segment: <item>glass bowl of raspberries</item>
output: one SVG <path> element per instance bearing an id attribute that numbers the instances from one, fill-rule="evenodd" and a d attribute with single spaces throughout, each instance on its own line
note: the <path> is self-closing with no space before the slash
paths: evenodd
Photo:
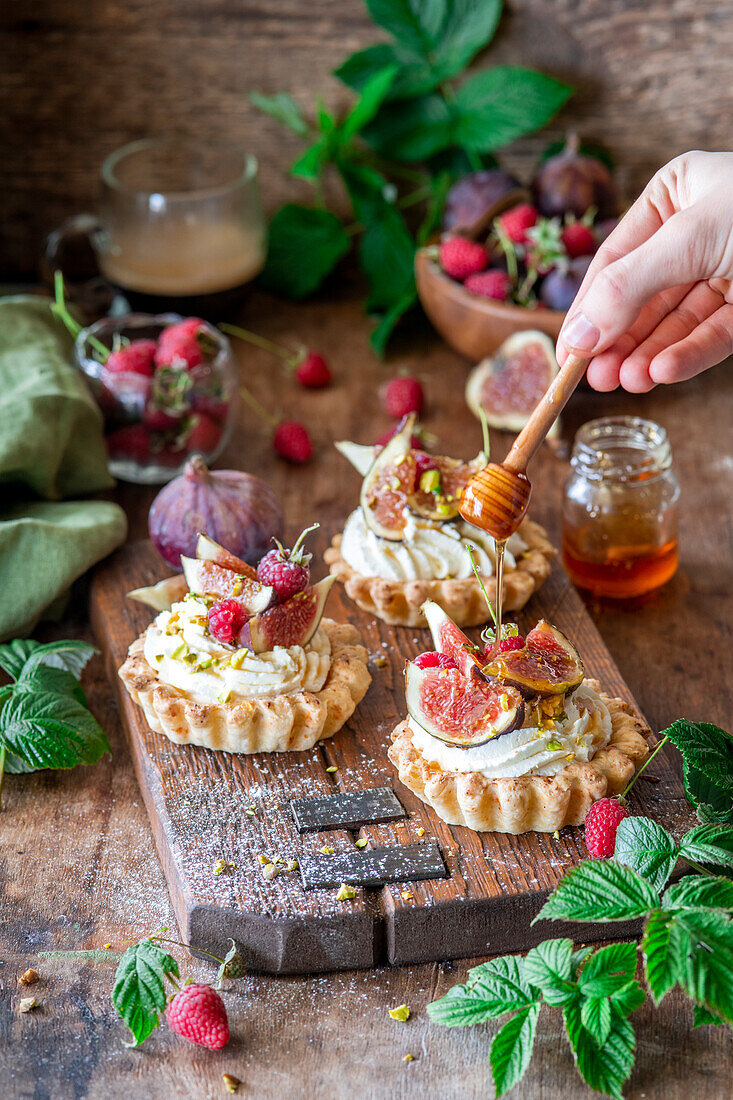
<path id="1" fill-rule="evenodd" d="M 80 332 L 75 341 L 75 358 L 104 417 L 110 472 L 119 480 L 147 484 L 163 484 L 179 474 L 190 454 L 200 453 L 208 465 L 217 458 L 225 445 L 230 432 L 237 388 L 236 363 L 226 336 L 202 319 L 172 314 L 152 315 L 131 313 L 120 317 L 106 317 Z"/>

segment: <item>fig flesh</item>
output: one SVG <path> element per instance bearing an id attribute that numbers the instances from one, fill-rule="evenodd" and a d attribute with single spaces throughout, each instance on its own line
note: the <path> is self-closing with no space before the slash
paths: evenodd
<path id="1" fill-rule="evenodd" d="M 274 591 L 272 587 L 265 586 L 239 573 L 224 567 L 211 560 L 201 560 L 182 556 L 181 561 L 186 582 L 190 591 L 196 596 L 210 596 L 216 599 L 235 599 L 249 616 L 266 610 L 273 601 Z"/>
<path id="2" fill-rule="evenodd" d="M 469 376 L 466 387 L 466 400 L 472 412 L 479 418 L 481 408 L 492 427 L 517 432 L 523 428 L 558 371 L 553 342 L 546 334 L 534 330 L 517 333 L 507 339 L 492 356 L 485 359 L 475 367 Z M 550 434 L 557 434 L 558 430 L 556 421 Z"/>
<path id="3" fill-rule="evenodd" d="M 414 454 L 411 449 L 411 439 L 415 423 L 415 416 L 408 417 L 402 430 L 389 441 L 373 462 L 362 484 L 360 501 L 367 525 L 377 536 L 396 542 L 403 538 L 406 522 L 404 511 L 407 498 L 414 488 L 417 468 Z"/>
<path id="4" fill-rule="evenodd" d="M 421 609 L 428 623 L 436 651 L 453 659 L 464 677 L 477 679 L 487 682 L 479 655 L 479 647 L 475 645 L 470 640 L 450 618 L 439 604 L 433 601 L 426 601 Z"/>
<path id="5" fill-rule="evenodd" d="M 210 560 L 217 564 L 247 577 L 252 580 L 256 580 L 256 570 L 250 565 L 227 550 L 207 535 L 199 533 L 196 549 L 196 558 L 200 560 Z"/>
<path id="6" fill-rule="evenodd" d="M 527 635 L 524 648 L 499 653 L 485 669 L 486 673 L 506 684 L 516 687 L 524 694 L 552 696 L 565 694 L 580 686 L 584 677 L 584 668 L 578 652 L 566 636 L 543 618 Z"/>
<path id="7" fill-rule="evenodd" d="M 375 451 L 373 445 L 362 445 L 346 440 L 335 442 L 336 449 L 346 458 L 362 477 L 366 476 L 374 462 L 375 458 Z"/>
<path id="8" fill-rule="evenodd" d="M 146 605 L 159 612 L 170 610 L 173 604 L 182 600 L 187 591 L 186 578 L 179 574 L 175 576 L 167 578 L 154 585 L 141 588 L 131 591 L 127 594 L 129 598 Z"/>
<path id="9" fill-rule="evenodd" d="M 460 498 L 465 486 L 472 476 L 484 467 L 485 461 L 482 455 L 471 463 L 467 463 L 447 457 L 429 455 L 429 466 L 425 471 L 426 477 L 417 476 L 415 490 L 407 497 L 407 505 L 414 514 L 436 521 L 447 522 L 459 515 Z"/>
<path id="10" fill-rule="evenodd" d="M 497 687 L 472 679 L 468 679 L 457 669 L 421 669 L 410 661 L 406 668 L 406 701 L 410 718 L 427 733 L 447 743 L 467 748 L 483 744 L 522 725 L 524 714 L 524 705 L 519 693 L 503 686 Z"/>
<path id="11" fill-rule="evenodd" d="M 304 646 L 312 638 L 321 622 L 327 597 L 336 577 L 330 576 L 315 585 L 305 589 L 293 596 L 285 602 L 251 618 L 240 630 L 238 644 L 257 653 L 269 651 L 276 646 L 288 647 L 297 645 Z"/>

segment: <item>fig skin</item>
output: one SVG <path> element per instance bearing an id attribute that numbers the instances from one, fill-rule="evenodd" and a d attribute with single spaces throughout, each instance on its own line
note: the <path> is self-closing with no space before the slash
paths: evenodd
<path id="1" fill-rule="evenodd" d="M 606 165 L 595 158 L 579 152 L 578 134 L 570 134 L 562 152 L 550 158 L 541 166 L 532 183 L 532 191 L 536 207 L 542 215 L 549 217 L 562 216 L 569 214 L 581 219 L 591 207 L 596 207 L 596 218 L 600 221 L 616 217 L 618 213 L 618 197 L 613 179 Z"/>
<path id="2" fill-rule="evenodd" d="M 462 177 L 452 186 L 447 195 L 443 220 L 443 230 L 455 231 L 469 229 L 481 219 L 491 207 L 505 195 L 521 187 L 521 183 L 512 175 L 497 167 L 474 172 Z"/>
<path id="3" fill-rule="evenodd" d="M 556 267 L 543 280 L 539 295 L 541 301 L 551 309 L 563 312 L 569 310 L 580 288 L 593 256 L 583 256 L 569 261 L 567 268 Z"/>
<path id="4" fill-rule="evenodd" d="M 576 689 L 584 680 L 584 667 L 577 650 L 564 634 L 542 618 L 526 637 L 524 649 L 501 652 L 484 670 L 488 675 L 516 688 L 525 696 L 557 696 L 566 694 Z M 566 662 L 564 667 L 556 667 L 560 660 Z"/>

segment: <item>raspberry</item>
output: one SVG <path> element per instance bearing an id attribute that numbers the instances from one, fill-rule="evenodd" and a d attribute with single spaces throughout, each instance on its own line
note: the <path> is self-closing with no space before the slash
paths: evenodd
<path id="1" fill-rule="evenodd" d="M 401 376 L 391 380 L 385 388 L 383 398 L 385 408 L 389 415 L 396 419 L 400 419 L 412 412 L 419 414 L 423 409 L 424 397 L 422 387 L 417 378 L 409 376 Z"/>
<path id="2" fill-rule="evenodd" d="M 489 256 L 487 249 L 481 244 L 463 237 L 457 236 L 446 240 L 441 244 L 439 252 L 440 265 L 445 274 L 459 281 L 463 281 L 466 277 L 484 270 L 488 266 Z"/>
<path id="3" fill-rule="evenodd" d="M 155 353 L 155 365 L 160 366 L 182 365 L 190 370 L 202 363 L 204 357 L 198 337 L 205 323 L 197 318 L 188 318 L 183 321 L 168 327 L 159 336 L 157 349 Z"/>
<path id="4" fill-rule="evenodd" d="M 173 415 L 161 409 L 149 405 L 145 410 L 143 416 L 143 422 L 147 428 L 153 431 L 165 432 L 177 428 L 180 422 L 181 414 Z"/>
<path id="5" fill-rule="evenodd" d="M 262 584 L 274 588 L 280 602 L 283 603 L 307 587 L 310 579 L 310 563 L 312 555 L 303 551 L 303 544 L 307 534 L 316 528 L 318 524 L 304 529 L 291 550 L 286 549 L 276 540 L 276 548 L 268 552 L 260 561 L 257 568 L 257 580 Z"/>
<path id="6" fill-rule="evenodd" d="M 247 617 L 241 604 L 236 599 L 225 599 L 214 603 L 208 611 L 208 626 L 210 634 L 218 641 L 228 644 L 234 644 L 239 632 L 246 622 Z"/>
<path id="7" fill-rule="evenodd" d="M 523 637 L 518 635 L 505 638 L 500 641 L 497 652 L 499 653 L 522 649 L 525 645 L 525 641 Z M 489 642 L 486 646 L 484 653 L 484 660 L 490 660 L 492 653 L 493 643 Z"/>
<path id="8" fill-rule="evenodd" d="M 121 372 L 138 374 L 145 376 L 152 376 L 154 370 L 153 361 L 156 350 L 155 340 L 134 340 L 117 350 L 111 351 L 104 364 L 105 368 L 109 371 L 115 373 Z"/>
<path id="9" fill-rule="evenodd" d="M 283 421 L 276 428 L 273 437 L 273 445 L 276 452 L 286 460 L 296 464 L 306 463 L 312 455 L 312 443 L 306 428 L 300 423 L 296 421 Z"/>
<path id="10" fill-rule="evenodd" d="M 504 234 L 515 244 L 524 244 L 527 240 L 526 231 L 537 224 L 538 215 L 537 210 L 529 204 L 520 204 L 500 216 L 497 220 Z"/>
<path id="11" fill-rule="evenodd" d="M 319 354 L 313 351 L 308 351 L 303 360 L 298 366 L 295 373 L 296 380 L 305 388 L 322 388 L 328 386 L 332 379 L 331 372 L 324 358 Z"/>
<path id="12" fill-rule="evenodd" d="M 590 228 L 579 222 L 575 222 L 564 227 L 561 233 L 561 240 L 566 252 L 570 258 L 576 258 L 594 253 L 596 249 L 596 244 L 594 236 Z"/>
<path id="13" fill-rule="evenodd" d="M 227 415 L 229 408 L 229 400 L 210 395 L 194 393 L 193 400 L 193 405 L 195 410 L 206 414 L 215 420 L 222 421 L 226 420 Z"/>
<path id="14" fill-rule="evenodd" d="M 503 301 L 508 298 L 512 285 L 511 277 L 505 272 L 497 269 L 493 269 L 475 275 L 469 276 L 464 283 L 465 288 L 471 292 L 482 297 Z"/>
<path id="15" fill-rule="evenodd" d="M 419 485 L 422 474 L 430 470 L 439 468 L 436 463 L 435 457 L 421 450 L 417 450 L 415 454 L 416 474 L 416 484 Z"/>
<path id="16" fill-rule="evenodd" d="M 602 798 L 591 806 L 586 817 L 585 832 L 585 841 L 589 854 L 594 858 L 609 858 L 614 854 L 617 828 L 621 821 L 629 816 L 629 812 L 619 800 L 614 798 Z"/>
<path id="17" fill-rule="evenodd" d="M 150 446 L 150 434 L 147 428 L 141 424 L 132 424 L 118 429 L 107 436 L 106 441 L 108 452 L 112 459 L 130 459 L 140 464 L 145 464 L 149 462 L 151 457 Z"/>
<path id="18" fill-rule="evenodd" d="M 192 419 L 192 425 L 189 432 L 184 441 L 184 446 L 189 453 L 197 452 L 208 454 L 216 450 L 222 435 L 222 429 L 219 423 L 204 413 L 196 413 Z"/>
<path id="19" fill-rule="evenodd" d="M 453 658 L 445 654 L 434 651 L 427 651 L 414 658 L 413 662 L 418 668 L 423 669 L 437 668 L 441 669 L 458 668 L 457 664 Z"/>
<path id="20" fill-rule="evenodd" d="M 219 1050 L 225 1046 L 230 1036 L 226 1010 L 220 995 L 211 987 L 204 984 L 191 984 L 183 989 L 174 996 L 167 1009 L 166 1018 L 169 1026 L 175 1033 L 192 1042 L 206 1047 L 212 1050 Z"/>

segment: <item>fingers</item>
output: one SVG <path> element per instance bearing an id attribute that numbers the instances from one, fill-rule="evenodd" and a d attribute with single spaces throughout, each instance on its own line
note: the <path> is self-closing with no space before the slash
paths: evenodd
<path id="1" fill-rule="evenodd" d="M 659 352 L 652 360 L 648 369 L 652 384 L 668 384 L 689 379 L 733 354 L 733 305 L 725 303 L 700 324 L 685 338 Z"/>

